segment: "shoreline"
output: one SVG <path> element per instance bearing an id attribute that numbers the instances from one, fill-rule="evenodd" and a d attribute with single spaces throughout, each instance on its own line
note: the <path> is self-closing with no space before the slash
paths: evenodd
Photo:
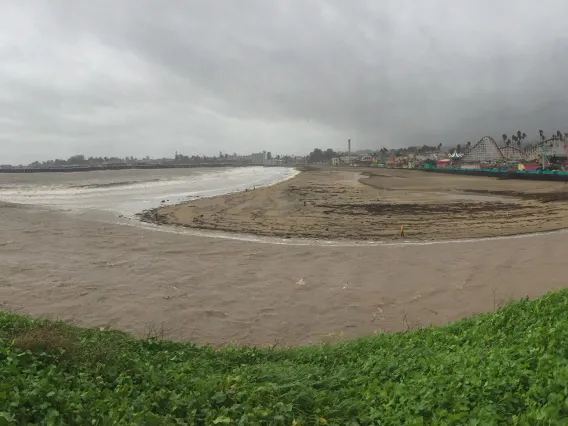
<path id="1" fill-rule="evenodd" d="M 49 317 L 92 327 L 109 326 L 144 336 L 149 325 L 162 329 L 168 338 L 187 340 L 219 347 L 229 342 L 250 345 L 278 343 L 292 346 L 325 342 L 333 332 L 349 339 L 374 332 L 400 330 L 402 317 L 413 323 L 439 325 L 483 311 L 491 311 L 500 300 L 535 297 L 563 285 L 566 267 L 562 249 L 566 231 L 526 238 L 511 237 L 483 241 L 471 240 L 461 243 L 396 241 L 384 244 L 369 240 L 360 244 L 281 240 L 281 245 L 256 243 L 252 237 L 243 242 L 236 237 L 208 238 L 197 229 L 168 227 L 117 220 L 110 212 L 103 221 L 98 215 L 82 215 L 19 205 L 1 207 L 2 229 L 0 266 L 6 272 L 0 290 L 1 308 L 41 317 Z M 267 204 L 265 191 L 276 197 L 283 187 L 298 186 L 298 179 L 247 194 L 257 196 L 256 202 L 273 209 L 275 200 Z M 392 178 L 406 189 L 390 190 L 393 194 L 408 191 L 405 199 L 412 199 L 408 178 L 401 175 Z M 363 188 L 353 172 L 345 177 L 345 185 L 365 191 L 377 188 Z M 337 179 L 318 169 L 311 178 L 321 183 Z M 300 173 L 299 179 L 305 180 L 310 173 Z M 547 277 L 546 283 L 541 278 L 544 270 Z M 246 194 L 232 195 L 238 200 Z M 289 211 L 283 210 L 276 220 Z M 293 199 L 281 205 L 294 204 Z"/>
<path id="2" fill-rule="evenodd" d="M 428 174 L 424 176 L 404 170 L 388 169 L 378 171 L 374 169 L 334 169 L 309 167 L 299 169 L 300 173 L 287 180 L 256 189 L 207 198 L 200 198 L 180 204 L 153 208 L 136 215 L 142 222 L 236 235 L 329 241 L 424 242 L 515 236 L 557 231 L 568 228 L 568 214 L 564 213 L 568 196 L 562 184 L 550 182 L 501 181 L 478 177 L 459 177 L 454 179 L 447 175 Z M 405 226 L 405 240 L 398 237 L 401 224 Z"/>
<path id="3" fill-rule="evenodd" d="M 171 207 L 180 207 L 191 203 L 197 200 L 218 198 L 222 198 L 233 194 L 244 193 L 248 192 L 249 190 L 254 191 L 258 188 L 258 189 L 270 187 L 274 187 L 294 179 L 302 173 L 314 169 L 307 166 L 303 166 L 299 167 L 289 167 L 294 169 L 295 173 L 285 178 L 270 184 L 257 186 L 253 185 L 253 189 L 247 188 L 243 190 L 238 190 L 221 195 L 205 196 L 175 204 L 168 204 L 144 210 L 136 214 L 135 217 L 142 222 L 155 224 L 158 225 L 168 225 L 163 222 L 163 218 L 159 214 L 159 211 L 164 208 Z M 180 226 L 184 227 L 186 226 L 180 225 Z M 248 235 L 254 235 L 253 233 Z M 157 212 L 158 216 L 156 217 Z"/>
<path id="4" fill-rule="evenodd" d="M 254 233 L 245 233 L 229 230 L 218 230 L 166 223 L 161 217 L 158 222 L 148 217 L 147 220 L 137 219 L 143 223 L 155 226 L 155 228 L 144 228 L 152 230 L 163 230 L 167 227 L 176 234 L 176 230 L 188 231 L 187 233 L 181 232 L 181 235 L 200 237 L 214 239 L 223 239 L 235 241 L 263 244 L 297 247 L 309 246 L 316 247 L 327 247 L 332 248 L 345 247 L 349 248 L 358 247 L 414 246 L 423 246 L 436 244 L 471 243 L 503 240 L 534 237 L 558 234 L 568 231 L 568 227 L 553 228 L 542 231 L 523 232 L 489 236 L 466 237 L 457 239 L 446 238 L 442 239 L 432 239 L 392 238 L 388 240 L 327 239 L 297 236 L 289 237 L 284 237 Z"/>

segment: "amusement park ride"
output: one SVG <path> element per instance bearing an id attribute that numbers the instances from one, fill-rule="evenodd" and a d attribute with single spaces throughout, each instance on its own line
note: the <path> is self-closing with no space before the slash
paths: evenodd
<path id="1" fill-rule="evenodd" d="M 465 154 L 460 161 L 463 163 L 486 163 L 509 162 L 532 161 L 542 162 L 543 169 L 547 161 L 553 157 L 568 157 L 568 142 L 554 138 L 543 141 L 531 148 L 523 150 L 512 146 L 508 146 L 500 147 L 493 138 L 489 136 L 485 136 L 469 150 Z"/>

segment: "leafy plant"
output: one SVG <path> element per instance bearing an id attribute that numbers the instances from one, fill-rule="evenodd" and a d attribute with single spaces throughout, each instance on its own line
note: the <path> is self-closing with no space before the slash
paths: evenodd
<path id="1" fill-rule="evenodd" d="M 511 424 L 526 425 L 568 424 L 568 289 L 531 301 L 526 299 L 509 304 L 493 313 L 480 315 L 445 326 L 420 329 L 404 333 L 383 334 L 335 344 L 279 350 L 229 346 L 218 350 L 205 346 L 151 339 L 137 340 L 125 334 L 106 330 L 90 330 L 0 312 L 0 424 L 161 424 L 241 425 L 264 424 L 286 425 L 463 424 Z"/>

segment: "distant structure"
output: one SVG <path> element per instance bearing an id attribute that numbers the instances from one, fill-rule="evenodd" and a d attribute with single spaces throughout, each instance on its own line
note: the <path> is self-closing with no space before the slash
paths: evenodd
<path id="1" fill-rule="evenodd" d="M 251 162 L 254 164 L 265 164 L 266 158 L 266 151 L 264 151 L 260 153 L 253 153 L 251 156 Z"/>
<path id="2" fill-rule="evenodd" d="M 534 147 L 524 152 L 526 160 L 541 159 L 543 155 L 547 157 L 555 157 L 564 158 L 568 157 L 568 141 L 561 140 L 557 139 L 549 139 L 538 144 Z"/>
<path id="3" fill-rule="evenodd" d="M 495 140 L 489 136 L 485 136 L 467 152 L 461 159 L 462 163 L 491 163 L 509 161 L 539 161 L 543 156 L 550 157 L 568 157 L 568 142 L 556 139 L 550 139 L 543 141 L 528 149 L 523 150 L 513 146 L 505 146 L 499 147 Z"/>
<path id="4" fill-rule="evenodd" d="M 505 147 L 500 147 L 501 151 L 501 152 L 506 160 L 513 161 L 521 161 L 526 159 L 525 156 L 526 152 L 524 152 L 520 149 L 516 147 L 512 146 L 503 146 Z"/>
<path id="5" fill-rule="evenodd" d="M 462 157 L 461 161 L 464 163 L 471 163 L 492 162 L 503 161 L 506 159 L 498 145 L 492 137 L 488 136 L 485 136 L 476 144 Z"/>
<path id="6" fill-rule="evenodd" d="M 350 164 L 351 160 L 351 139 L 348 139 L 348 161 Z"/>

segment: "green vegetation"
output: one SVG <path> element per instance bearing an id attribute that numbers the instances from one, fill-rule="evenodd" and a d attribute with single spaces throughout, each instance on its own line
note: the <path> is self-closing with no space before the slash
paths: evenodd
<path id="1" fill-rule="evenodd" d="M 484 314 L 442 327 L 375 336 L 328 345 L 290 349 L 225 348 L 220 350 L 188 344 L 150 339 L 138 340 L 119 332 L 82 329 L 63 324 L 36 320 L 10 314 L 0 314 L 0 424 L 227 424 L 334 425 L 403 424 L 568 424 L 568 289 L 533 301 L 524 300 L 510 304 L 494 313 Z"/>

